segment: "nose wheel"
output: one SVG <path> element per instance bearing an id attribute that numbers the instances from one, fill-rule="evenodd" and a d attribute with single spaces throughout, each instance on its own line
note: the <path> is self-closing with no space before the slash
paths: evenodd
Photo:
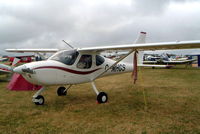
<path id="1" fill-rule="evenodd" d="M 43 105 L 45 101 L 44 97 L 41 95 L 40 95 L 45 89 L 45 87 L 43 87 L 35 93 L 32 100 L 34 104 L 35 103 L 37 105 Z"/>
<path id="2" fill-rule="evenodd" d="M 38 95 L 35 99 L 34 97 L 34 103 L 37 105 L 43 105 L 45 100 L 43 96 L 42 95 Z"/>

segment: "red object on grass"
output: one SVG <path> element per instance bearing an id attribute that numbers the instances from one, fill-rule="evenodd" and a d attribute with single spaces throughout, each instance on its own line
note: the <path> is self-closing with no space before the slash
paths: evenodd
<path id="1" fill-rule="evenodd" d="M 38 89 L 42 88 L 42 86 L 34 85 L 25 80 L 22 75 L 15 73 L 14 73 L 11 80 L 8 85 L 7 88 L 11 90 L 20 91 L 25 91 L 40 90 Z"/>

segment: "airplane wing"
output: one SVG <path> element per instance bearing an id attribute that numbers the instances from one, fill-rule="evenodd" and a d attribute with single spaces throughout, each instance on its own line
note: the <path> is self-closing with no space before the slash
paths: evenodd
<path id="1" fill-rule="evenodd" d="M 163 61 L 163 63 L 168 64 L 179 64 L 190 63 L 196 60 L 187 60 L 181 61 L 175 60 L 177 61 Z"/>
<path id="2" fill-rule="evenodd" d="M 155 61 L 143 61 L 143 64 L 157 64 L 159 62 Z"/>
<path id="3" fill-rule="evenodd" d="M 6 49 L 7 52 L 13 52 L 22 53 L 27 52 L 31 52 L 38 53 L 36 52 L 40 53 L 38 52 L 45 53 L 54 53 L 60 50 L 58 49 Z"/>
<path id="4" fill-rule="evenodd" d="M 157 65 L 143 64 L 138 64 L 138 66 L 143 67 L 149 67 L 156 68 L 154 67 L 163 68 L 170 68 L 174 66 L 168 65 Z"/>
<path id="5" fill-rule="evenodd" d="M 129 50 L 129 49 L 141 51 L 148 50 L 159 50 L 176 49 L 185 49 L 200 48 L 200 40 L 195 40 L 197 41 L 185 41 L 169 42 L 153 43 L 134 44 L 120 45 L 107 46 L 91 47 L 82 48 L 76 49 L 80 52 L 89 51 L 97 52 L 101 52 L 107 50 Z"/>

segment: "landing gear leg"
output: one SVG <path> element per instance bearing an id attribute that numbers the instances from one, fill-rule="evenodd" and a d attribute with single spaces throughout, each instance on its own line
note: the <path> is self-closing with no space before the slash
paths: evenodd
<path id="1" fill-rule="evenodd" d="M 96 87 L 94 82 L 92 81 L 91 83 L 94 91 L 97 95 L 97 102 L 100 103 L 106 103 L 108 99 L 108 97 L 106 93 L 104 92 L 99 92 Z"/>
<path id="2" fill-rule="evenodd" d="M 43 96 L 41 95 L 40 95 L 45 89 L 45 87 L 42 87 L 41 89 L 34 94 L 32 101 L 37 105 L 43 105 L 45 100 Z"/>

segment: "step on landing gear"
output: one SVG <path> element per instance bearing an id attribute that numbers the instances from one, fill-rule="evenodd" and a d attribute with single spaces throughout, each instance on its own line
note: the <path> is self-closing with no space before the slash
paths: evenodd
<path id="1" fill-rule="evenodd" d="M 104 92 L 98 92 L 97 88 L 96 87 L 94 82 L 91 82 L 93 89 L 97 95 L 97 101 L 99 104 L 104 103 L 106 103 L 108 101 L 108 97 L 106 93 Z"/>

